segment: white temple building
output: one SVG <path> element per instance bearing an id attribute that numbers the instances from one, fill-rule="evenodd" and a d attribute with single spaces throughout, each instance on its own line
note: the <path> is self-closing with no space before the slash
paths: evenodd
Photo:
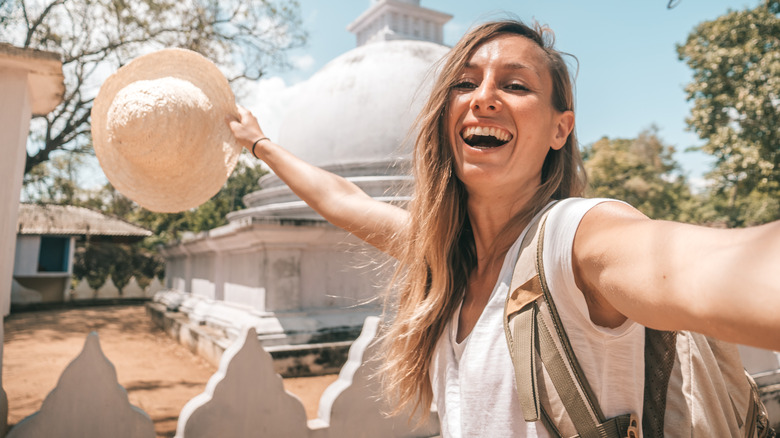
<path id="1" fill-rule="evenodd" d="M 246 209 L 228 214 L 228 224 L 163 248 L 162 252 L 167 261 L 166 285 L 170 290 L 159 298 L 169 308 L 214 336 L 235 337 L 247 324 L 256 328 L 259 338 L 269 350 L 296 348 L 289 346 L 328 342 L 347 343 L 356 338 L 366 316 L 381 314 L 384 285 L 393 268 L 387 257 L 342 230 L 330 225 L 298 198 L 272 173 L 260 179 L 261 190 L 245 196 Z M 357 36 L 358 47 L 329 62 L 306 82 L 298 85 L 300 91 L 282 122 L 277 142 L 304 160 L 348 178 L 376 199 L 401 203 L 408 199 L 409 176 L 405 170 L 414 137 L 409 131 L 430 90 L 436 63 L 449 51 L 442 43 L 442 27 L 452 16 L 421 7 L 418 0 L 377 0 L 347 28 Z M 285 374 L 314 374 L 315 370 L 279 371 Z M 209 357 L 215 352 L 199 351 Z"/>

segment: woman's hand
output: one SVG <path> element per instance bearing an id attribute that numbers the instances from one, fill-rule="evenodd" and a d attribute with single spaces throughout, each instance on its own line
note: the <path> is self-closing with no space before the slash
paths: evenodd
<path id="1" fill-rule="evenodd" d="M 239 143 L 240 144 L 251 151 L 252 146 L 255 141 L 264 137 L 265 136 L 255 116 L 247 109 L 239 105 L 237 108 L 240 119 L 236 119 L 229 115 L 226 120 L 233 134 Z"/>

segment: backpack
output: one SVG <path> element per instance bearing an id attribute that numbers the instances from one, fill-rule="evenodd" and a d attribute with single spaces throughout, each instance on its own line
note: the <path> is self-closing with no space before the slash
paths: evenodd
<path id="1" fill-rule="evenodd" d="M 544 230 L 549 208 L 531 224 L 522 243 L 506 300 L 503 324 L 514 369 L 517 395 L 526 421 L 541 421 L 552 436 L 607 437 L 623 437 L 638 438 L 640 434 L 646 438 L 670 436 L 738 436 L 749 438 L 775 437 L 755 383 L 743 367 L 735 345 L 689 331 L 661 331 L 645 328 L 645 376 L 642 421 L 639 425 L 637 412 L 606 419 L 575 356 L 548 288 L 542 261 Z M 539 385 L 544 385 L 548 391 L 556 390 L 566 412 L 549 412 L 550 404 L 540 398 Z M 540 382 L 547 375 L 553 384 L 551 388 Z M 552 418 L 558 418 L 558 424 L 553 423 Z"/>

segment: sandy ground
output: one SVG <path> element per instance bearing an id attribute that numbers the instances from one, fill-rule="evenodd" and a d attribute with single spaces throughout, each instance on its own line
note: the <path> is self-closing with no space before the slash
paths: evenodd
<path id="1" fill-rule="evenodd" d="M 3 385 L 8 397 L 9 411 L 8 421 L 10 426 L 38 410 L 47 394 L 54 388 L 63 370 L 81 352 L 87 333 L 97 331 L 104 354 L 115 366 L 119 383 L 127 390 L 130 402 L 143 410 L 153 419 L 158 437 L 172 437 L 175 433 L 178 414 L 185 403 L 203 391 L 206 383 L 217 368 L 171 339 L 151 324 L 142 305 L 85 308 L 17 313 L 6 317 L 4 324 L 5 329 L 2 377 Z M 300 398 L 304 405 L 309 419 L 315 418 L 320 395 L 337 375 L 306 378 L 284 379 L 285 388 Z"/>

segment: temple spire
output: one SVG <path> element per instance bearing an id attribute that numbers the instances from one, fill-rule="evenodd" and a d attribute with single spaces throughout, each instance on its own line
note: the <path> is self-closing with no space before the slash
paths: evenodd
<path id="1" fill-rule="evenodd" d="M 443 25 L 451 19 L 452 15 L 429 9 L 420 6 L 420 0 L 372 0 L 372 5 L 346 28 L 356 36 L 358 46 L 373 42 L 404 39 L 429 41 L 439 44 L 443 44 Z"/>

